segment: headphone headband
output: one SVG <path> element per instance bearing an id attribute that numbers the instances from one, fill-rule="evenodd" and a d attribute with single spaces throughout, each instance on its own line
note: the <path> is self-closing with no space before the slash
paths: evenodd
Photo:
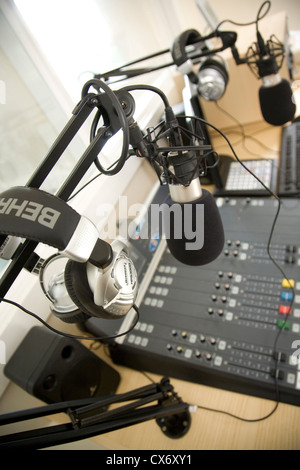
<path id="1" fill-rule="evenodd" d="M 26 187 L 13 187 L 0 194 L 0 233 L 6 235 L 11 235 L 28 239 L 47 244 L 54 247 L 63 252 L 69 257 L 79 262 L 85 262 L 89 260 L 92 263 L 103 267 L 103 263 L 110 262 L 111 254 L 111 246 L 98 238 L 98 230 L 90 220 L 80 215 L 63 200 L 51 194 L 36 188 Z"/>
<path id="2" fill-rule="evenodd" d="M 197 83 L 198 81 L 197 75 L 193 71 L 193 63 L 191 59 L 189 60 L 185 50 L 186 46 L 193 44 L 201 40 L 201 36 L 199 32 L 195 29 L 191 29 L 185 31 L 178 36 L 173 43 L 171 50 L 172 57 L 180 73 L 188 75 L 190 80 L 194 83 Z"/>

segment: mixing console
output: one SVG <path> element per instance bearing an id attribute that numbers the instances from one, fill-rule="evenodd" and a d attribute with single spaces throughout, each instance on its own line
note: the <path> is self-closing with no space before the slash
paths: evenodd
<path id="1" fill-rule="evenodd" d="M 148 371 L 229 390 L 300 405 L 300 286 L 300 200 L 284 199 L 272 238 L 271 253 L 285 275 L 272 263 L 267 252 L 267 244 L 278 205 L 276 200 L 265 198 L 218 198 L 217 202 L 223 222 L 226 240 L 223 252 L 217 259 L 208 265 L 197 267 L 186 266 L 175 260 L 166 247 L 166 243 L 155 231 L 150 239 L 143 237 L 143 223 L 130 243 L 131 256 L 137 268 L 140 281 L 140 292 L 138 302 L 140 309 L 140 321 L 131 333 L 109 344 L 113 361 L 136 369 Z M 95 319 L 87 321 L 87 329 L 94 334 L 110 334 L 127 330 L 134 318 L 134 312 L 121 323 Z M 153 202 L 165 201 L 167 188 L 161 187 Z M 275 381 L 278 385 L 279 398 L 276 393 Z"/>

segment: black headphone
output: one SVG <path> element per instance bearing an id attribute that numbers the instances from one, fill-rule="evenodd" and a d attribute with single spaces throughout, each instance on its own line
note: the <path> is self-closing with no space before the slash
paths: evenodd
<path id="1" fill-rule="evenodd" d="M 134 266 L 127 253 L 125 245 L 119 241 L 109 244 L 99 238 L 97 228 L 90 220 L 80 215 L 64 201 L 57 197 L 39 189 L 27 187 L 14 187 L 0 194 L 0 233 L 28 239 L 43 243 L 59 249 L 59 256 L 67 258 L 67 262 L 63 273 L 59 273 L 52 282 L 51 286 L 46 286 L 41 280 L 41 286 L 46 296 L 52 303 L 52 312 L 67 323 L 84 321 L 91 316 L 109 319 L 119 319 L 127 313 L 133 305 L 137 294 L 137 276 Z M 48 264 L 47 259 L 42 267 L 44 270 Z M 49 258 L 54 259 L 56 255 Z"/>
<path id="2" fill-rule="evenodd" d="M 197 75 L 194 71 L 194 66 L 192 60 L 188 58 L 186 51 L 186 47 L 201 41 L 201 36 L 199 32 L 193 29 L 190 29 L 180 34 L 173 43 L 171 50 L 173 59 L 180 73 L 187 75 L 190 81 L 194 84 L 198 85 L 198 92 L 204 99 L 216 101 L 224 94 L 229 78 L 225 62 L 221 57 L 214 54 L 203 60 L 200 66 Z M 211 75 L 209 78 L 208 74 L 209 72 Z M 205 87 L 206 92 L 203 91 Z"/>

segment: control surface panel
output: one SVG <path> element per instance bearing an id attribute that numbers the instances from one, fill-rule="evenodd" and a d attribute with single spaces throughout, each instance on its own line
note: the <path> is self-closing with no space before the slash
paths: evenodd
<path id="1" fill-rule="evenodd" d="M 277 200 L 265 198 L 216 198 L 225 230 L 225 245 L 223 251 L 216 260 L 206 266 L 190 267 L 176 261 L 167 248 L 165 240 L 161 240 L 159 233 L 154 231 L 144 238 L 142 223 L 131 241 L 131 256 L 137 268 L 140 281 L 140 298 L 138 302 L 140 313 L 140 321 L 131 333 L 110 344 L 112 358 L 117 363 L 141 370 L 145 370 L 215 387 L 300 405 L 300 200 L 283 199 L 279 216 L 273 234 L 270 253 L 277 266 L 270 259 L 267 247 L 278 205 Z M 108 328 L 113 328 L 121 331 L 128 328 L 128 319 L 122 324 L 109 326 L 99 318 L 88 321 L 88 329 L 94 333 L 111 333 Z M 165 187 L 159 190 L 154 202 L 166 200 Z M 279 396 L 275 393 L 277 383 Z"/>

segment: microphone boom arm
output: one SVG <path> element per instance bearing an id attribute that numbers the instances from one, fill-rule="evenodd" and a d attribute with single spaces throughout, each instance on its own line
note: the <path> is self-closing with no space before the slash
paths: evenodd
<path id="1" fill-rule="evenodd" d="M 86 172 L 95 161 L 101 150 L 109 139 L 123 127 L 124 134 L 127 139 L 124 138 L 127 158 L 128 130 L 126 117 L 116 96 L 106 85 L 99 80 L 92 80 L 84 86 L 81 99 L 72 112 L 73 115 L 67 123 L 59 135 L 35 172 L 28 181 L 26 185 L 29 188 L 39 188 L 52 170 L 72 140 L 95 108 L 98 108 L 104 115 L 105 127 L 98 132 L 59 189 L 55 195 L 64 201 L 68 199 Z M 25 238 L 24 242 L 19 246 L 14 256 L 1 278 L 0 285 L 0 297 L 3 298 L 21 271 L 31 258 L 38 244 L 36 241 Z M 105 89 L 105 93 L 100 94 L 88 93 L 88 89 L 92 85 Z M 7 234 L 0 234 L 0 247 L 4 242 Z M 114 95 L 115 107 L 107 95 L 108 89 L 110 98 Z M 124 155 L 121 164 L 125 163 Z"/>
<path id="2" fill-rule="evenodd" d="M 189 409 L 190 405 L 186 403 L 178 396 L 167 378 L 163 378 L 160 383 L 148 385 L 126 393 L 105 397 L 92 398 L 52 404 L 18 412 L 8 413 L 0 416 L 0 426 L 52 415 L 63 412 L 69 416 L 70 422 L 59 425 L 11 434 L 0 437 L 0 449 L 7 450 L 16 448 L 30 450 L 41 449 L 89 438 L 150 420 L 155 419 L 158 425 L 168 437 L 177 438 L 186 434 L 190 428 L 191 422 Z M 115 403 L 119 403 L 130 400 L 132 403 L 107 411 L 106 407 Z M 150 405 L 156 400 L 156 404 Z"/>
<path id="3" fill-rule="evenodd" d="M 208 35 L 201 37 L 201 42 L 197 41 L 193 45 L 196 49 L 200 47 L 202 49 L 198 52 L 191 53 L 187 51 L 187 57 L 196 63 L 202 58 L 221 52 L 230 47 L 233 47 L 237 39 L 237 33 L 232 31 L 220 31 L 216 30 Z M 120 67 L 104 73 L 95 74 L 94 77 L 100 79 L 113 83 L 120 81 L 129 79 L 137 76 L 166 68 L 175 65 L 175 61 L 168 62 L 155 67 L 133 68 L 128 68 L 131 66 L 171 52 L 167 49 L 161 51 L 139 59 L 128 63 Z M 222 40 L 220 46 L 212 49 L 203 46 L 205 42 L 215 38 Z"/>

